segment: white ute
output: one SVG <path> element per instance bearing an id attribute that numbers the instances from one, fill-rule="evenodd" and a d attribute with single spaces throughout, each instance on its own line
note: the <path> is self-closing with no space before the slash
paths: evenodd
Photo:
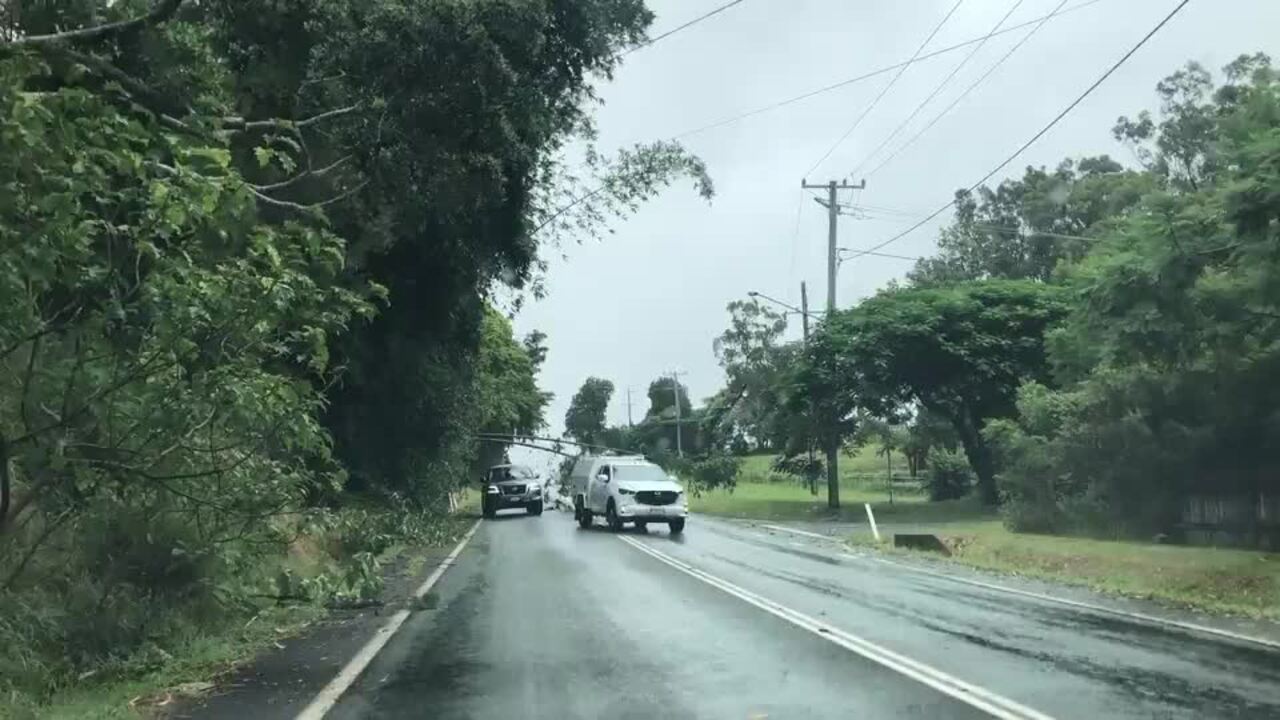
<path id="1" fill-rule="evenodd" d="M 639 456 L 609 455 L 587 455 L 577 460 L 570 476 L 574 497 L 575 518 L 584 529 L 590 527 L 596 515 L 603 515 L 610 529 L 618 531 L 629 521 L 642 530 L 651 522 L 666 522 L 672 534 L 682 533 L 688 513 L 687 501 L 682 487 L 661 468 Z"/>

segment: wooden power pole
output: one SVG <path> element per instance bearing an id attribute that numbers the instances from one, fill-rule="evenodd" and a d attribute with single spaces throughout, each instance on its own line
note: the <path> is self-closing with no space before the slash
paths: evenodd
<path id="1" fill-rule="evenodd" d="M 825 189 L 829 192 L 826 200 L 818 199 L 818 203 L 827 207 L 829 223 L 828 229 L 827 304 L 827 318 L 832 317 L 836 308 L 836 276 L 838 264 L 837 251 L 837 229 L 840 212 L 837 195 L 839 190 L 848 189 L 865 189 L 865 179 L 856 185 L 845 181 L 830 181 L 824 184 L 809 184 L 802 179 L 802 189 Z M 835 509 L 840 508 L 838 462 L 839 439 L 837 434 L 833 431 L 828 433 L 825 445 L 827 465 L 828 497 L 828 508 Z M 837 418 L 826 418 L 827 423 L 835 424 Z"/>

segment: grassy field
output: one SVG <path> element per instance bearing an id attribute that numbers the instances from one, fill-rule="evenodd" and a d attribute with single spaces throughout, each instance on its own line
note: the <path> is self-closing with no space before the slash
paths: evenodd
<path id="1" fill-rule="evenodd" d="M 838 466 L 842 486 L 877 483 L 884 483 L 888 471 L 886 459 L 883 455 L 879 455 L 879 445 L 869 444 L 852 452 L 843 452 Z M 794 482 L 793 479 L 773 474 L 771 468 L 774 455 L 753 455 L 744 457 L 739 479 L 740 483 Z M 892 467 L 894 476 L 901 481 L 908 477 L 908 467 L 905 457 L 895 451 L 892 455 Z"/>
<path id="2" fill-rule="evenodd" d="M 1280 554 L 1231 549 L 1181 546 L 1057 536 L 1010 533 L 997 519 L 937 527 L 937 533 L 953 552 L 951 560 L 969 566 L 1087 587 L 1099 591 L 1209 611 L 1280 620 Z M 860 532 L 852 541 L 863 545 L 871 540 Z"/>
<path id="3" fill-rule="evenodd" d="M 793 478 L 775 475 L 771 471 L 772 456 L 762 455 L 745 457 L 736 489 L 731 491 L 719 490 L 705 493 L 691 499 L 691 509 L 695 512 L 743 518 L 777 520 L 839 520 L 865 522 L 864 503 L 870 503 L 879 523 L 925 523 L 969 521 L 993 517 L 991 512 L 970 499 L 937 503 L 930 503 L 917 485 L 903 481 L 896 470 L 906 466 L 901 457 L 895 453 L 895 489 L 891 503 L 885 476 L 885 459 L 871 446 L 843 456 L 840 468 L 842 508 L 836 513 L 828 509 L 825 483 L 820 483 L 816 496 Z"/>
<path id="4" fill-rule="evenodd" d="M 931 502 L 919 491 L 896 491 L 892 504 L 884 488 L 862 484 L 841 484 L 841 509 L 833 513 L 827 506 L 825 486 L 821 487 L 818 495 L 811 495 L 806 488 L 794 483 L 739 483 L 735 490 L 706 492 L 690 500 L 691 510 L 698 513 L 762 520 L 833 520 L 865 522 L 864 503 L 870 503 L 878 523 L 947 523 L 971 521 L 994 517 L 993 513 L 970 498 L 955 501 Z"/>

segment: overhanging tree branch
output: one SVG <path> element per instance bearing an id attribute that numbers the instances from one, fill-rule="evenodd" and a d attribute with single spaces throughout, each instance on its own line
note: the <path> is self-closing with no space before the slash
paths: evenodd
<path id="1" fill-rule="evenodd" d="M 336 117 L 352 113 L 362 106 L 358 103 L 328 111 L 300 120 L 293 120 L 281 118 L 272 118 L 251 121 L 237 117 L 223 118 L 223 127 L 228 130 L 239 131 L 270 129 L 302 129 Z"/>
<path id="2" fill-rule="evenodd" d="M 266 192 L 285 189 L 309 177 L 321 177 L 340 167 L 352 159 L 352 155 L 348 154 L 336 161 L 324 167 L 314 170 L 308 170 L 298 174 L 291 178 L 280 182 L 263 185 L 252 185 L 253 189 L 262 192 Z"/>
<path id="3" fill-rule="evenodd" d="M 306 212 L 319 209 L 347 198 L 363 189 L 370 182 L 366 180 L 332 198 L 309 204 L 302 204 L 273 198 L 251 187 L 250 192 L 260 201 L 268 205 L 300 212 Z"/>
<path id="4" fill-rule="evenodd" d="M 157 25 L 170 20 L 185 0 L 160 0 L 148 14 L 127 20 L 114 22 L 92 27 L 65 31 L 51 34 L 20 37 L 0 44 L 20 47 L 94 40 L 111 35 L 131 32 L 145 27 Z"/>

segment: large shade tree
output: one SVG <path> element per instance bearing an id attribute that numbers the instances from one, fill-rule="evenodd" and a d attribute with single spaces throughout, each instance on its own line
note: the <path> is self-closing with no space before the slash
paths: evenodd
<path id="1" fill-rule="evenodd" d="M 893 418 L 903 406 L 916 405 L 950 422 L 978 478 L 980 491 L 985 502 L 996 503 L 995 465 L 982 431 L 990 420 L 1013 414 L 1018 385 L 1029 380 L 1049 381 L 1049 370 L 1044 347 L 1045 331 L 1066 314 L 1066 295 L 1055 287 L 1028 281 L 982 281 L 941 288 L 892 289 L 874 296 L 852 309 L 834 314 L 823 323 L 811 341 L 799 389 L 828 417 L 837 418 L 837 426 L 851 432 L 854 411 L 862 410 L 883 418 Z"/>
<path id="2" fill-rule="evenodd" d="M 607 409 L 615 388 L 610 380 L 593 377 L 588 377 L 572 398 L 564 419 L 566 432 L 569 437 L 583 443 L 596 444 L 605 430 Z"/>

